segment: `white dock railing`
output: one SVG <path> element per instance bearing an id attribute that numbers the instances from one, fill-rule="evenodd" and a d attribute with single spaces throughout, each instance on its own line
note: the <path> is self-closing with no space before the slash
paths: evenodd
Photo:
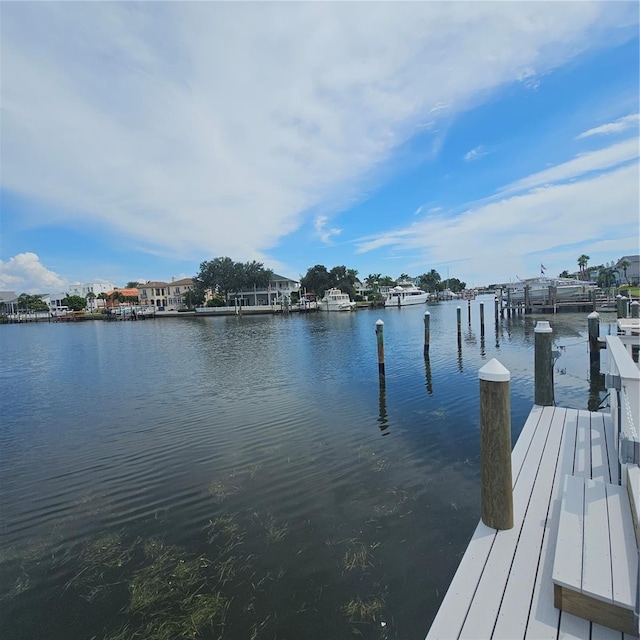
<path id="1" fill-rule="evenodd" d="M 606 384 L 610 394 L 611 415 L 617 440 L 619 460 L 624 469 L 629 464 L 640 465 L 640 369 L 632 356 L 629 343 L 631 336 L 606 336 L 607 371 Z M 640 344 L 640 336 L 634 336 L 635 344 Z M 621 477 L 626 479 L 627 474 L 622 472 Z"/>

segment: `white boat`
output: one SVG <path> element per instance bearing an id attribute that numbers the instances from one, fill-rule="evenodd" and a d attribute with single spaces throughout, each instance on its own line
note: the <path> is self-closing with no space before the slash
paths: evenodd
<path id="1" fill-rule="evenodd" d="M 350 311 L 355 310 L 356 303 L 351 301 L 349 295 L 336 288 L 332 288 L 324 292 L 326 293 L 320 302 L 320 308 L 325 311 Z"/>
<path id="2" fill-rule="evenodd" d="M 510 296 L 511 302 L 523 302 L 525 299 L 525 286 L 529 288 L 529 299 L 532 303 L 546 300 L 550 298 L 550 291 L 549 287 L 555 287 L 556 297 L 556 301 L 561 302 L 566 302 L 574 300 L 587 299 L 591 291 L 598 289 L 595 284 L 571 278 L 553 278 L 541 276 L 541 277 L 527 279 L 514 283 L 507 284 L 506 289 Z"/>
<path id="3" fill-rule="evenodd" d="M 389 290 L 386 295 L 384 303 L 386 307 L 400 307 L 404 306 L 422 304 L 426 303 L 429 297 L 428 293 L 416 287 L 413 281 L 400 281 L 397 285 Z"/>

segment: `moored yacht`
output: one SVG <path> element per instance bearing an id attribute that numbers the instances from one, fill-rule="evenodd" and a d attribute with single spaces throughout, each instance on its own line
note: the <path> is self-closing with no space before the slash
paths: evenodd
<path id="1" fill-rule="evenodd" d="M 386 307 L 399 307 L 426 303 L 429 297 L 428 293 L 416 287 L 413 281 L 399 281 L 398 284 L 387 292 L 384 303 Z"/>

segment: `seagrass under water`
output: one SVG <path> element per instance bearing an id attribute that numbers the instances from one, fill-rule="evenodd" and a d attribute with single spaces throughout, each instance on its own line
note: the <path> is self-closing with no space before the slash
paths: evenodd
<path id="1" fill-rule="evenodd" d="M 495 356 L 511 371 L 513 438 L 517 437 L 533 401 L 533 328 L 538 317 L 516 318 L 493 325 L 491 301 L 487 299 L 485 337 L 481 339 L 476 301 L 468 327 L 464 302 L 461 349 L 456 340 L 456 301 L 411 308 L 335 314 L 154 320 L 149 322 L 8 326 L 0 330 L 1 419 L 0 438 L 0 635 L 3 639 L 176 638 L 424 638 L 479 517 L 478 368 Z M 556 402 L 584 409 L 590 402 L 585 317 L 568 315 L 549 319 L 554 329 Z M 386 386 L 381 394 L 378 377 L 375 326 L 378 317 L 385 321 Z M 423 358 L 423 311 L 431 312 L 430 359 Z M 602 393 L 593 389 L 590 404 L 598 404 Z"/>

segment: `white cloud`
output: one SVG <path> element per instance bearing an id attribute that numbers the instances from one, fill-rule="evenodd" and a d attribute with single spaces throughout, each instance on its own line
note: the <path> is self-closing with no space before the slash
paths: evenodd
<path id="1" fill-rule="evenodd" d="M 113 232 L 139 249 L 170 252 L 180 258 L 223 252 L 239 259 L 265 259 L 265 253 L 301 224 L 308 211 L 358 197 L 364 180 L 426 121 L 448 118 L 508 83 L 546 73 L 586 48 L 605 42 L 610 29 L 636 24 L 635 6 L 618 3 L 209 3 L 8 3 L 2 9 L 2 187 L 45 204 L 39 221 L 30 213 L 30 224 L 88 223 Z"/>
<path id="2" fill-rule="evenodd" d="M 484 149 L 483 145 L 479 145 L 479 146 L 471 150 L 464 155 L 464 160 L 468 162 L 480 158 L 480 157 L 489 154 Z"/>
<path id="3" fill-rule="evenodd" d="M 591 255 L 593 264 L 637 251 L 639 196 L 637 182 L 638 164 L 634 163 L 600 175 L 590 175 L 578 181 L 534 189 L 528 193 L 513 195 L 505 194 L 497 201 L 472 206 L 453 219 L 446 214 L 432 216 L 393 232 L 360 239 L 357 250 L 362 253 L 385 246 L 402 255 L 418 251 L 423 258 L 414 261 L 413 268 L 429 268 L 456 260 L 456 276 L 473 284 L 486 284 L 491 280 L 507 281 L 517 275 L 535 275 L 542 261 L 552 274 L 574 266 L 575 260 L 570 251 Z"/>
<path id="4" fill-rule="evenodd" d="M 620 133 L 630 127 L 637 126 L 640 121 L 640 114 L 633 114 L 622 117 L 613 122 L 602 125 L 588 130 L 578 135 L 576 139 L 581 139 L 595 135 Z"/>
<path id="5" fill-rule="evenodd" d="M 640 154 L 640 147 L 636 138 L 632 138 L 602 149 L 580 154 L 570 161 L 560 164 L 517 181 L 505 187 L 502 191 L 509 192 L 520 191 L 571 179 L 590 172 L 606 170 L 624 163 L 638 158 Z"/>
<path id="6" fill-rule="evenodd" d="M 332 227 L 328 229 L 326 227 L 328 220 L 327 216 L 323 215 L 317 215 L 314 221 L 314 228 L 317 234 L 321 241 L 325 243 L 329 243 L 332 237 L 339 235 L 342 231 L 341 229 L 336 227 Z"/>
<path id="7" fill-rule="evenodd" d="M 59 275 L 45 267 L 40 261 L 39 257 L 34 253 L 27 252 L 19 254 L 6 261 L 0 261 L 0 289 L 14 291 L 18 294 L 23 293 L 51 293 L 62 292 L 67 284 Z"/>

